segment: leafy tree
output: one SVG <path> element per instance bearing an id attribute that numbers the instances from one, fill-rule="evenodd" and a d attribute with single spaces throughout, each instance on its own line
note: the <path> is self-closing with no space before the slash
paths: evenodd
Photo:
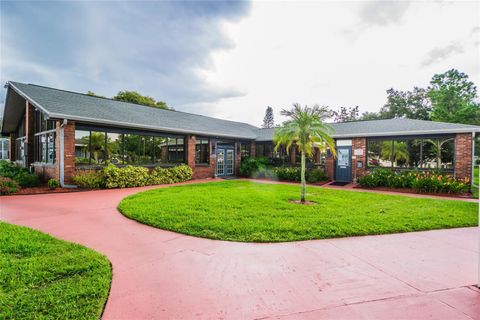
<path id="1" fill-rule="evenodd" d="M 105 98 L 104 96 L 98 95 L 95 93 L 91 91 L 87 91 L 86 95 L 96 97 Z"/>
<path id="2" fill-rule="evenodd" d="M 476 124 L 480 124 L 480 105 L 478 102 L 476 87 L 473 82 L 469 81 L 468 75 L 455 69 L 452 69 L 442 74 L 435 74 L 430 82 L 431 86 L 428 92 L 428 96 L 432 103 L 432 120 L 457 123 Z"/>
<path id="3" fill-rule="evenodd" d="M 283 145 L 286 147 L 287 153 L 294 142 L 297 148 L 301 153 L 301 203 L 305 202 L 306 185 L 305 174 L 306 156 L 311 157 L 315 147 L 329 147 L 333 155 L 336 156 L 335 142 L 331 136 L 332 128 L 324 122 L 330 115 L 329 107 L 321 107 L 317 105 L 310 107 L 306 106 L 302 107 L 298 104 L 294 104 L 291 110 L 282 109 L 281 114 L 289 118 L 289 120 L 285 121 L 282 126 L 275 129 L 274 134 L 275 152 Z"/>
<path id="4" fill-rule="evenodd" d="M 377 112 L 364 112 L 361 116 L 359 120 L 377 120 L 382 119 L 382 116 Z"/>
<path id="5" fill-rule="evenodd" d="M 387 90 L 387 102 L 381 109 L 379 114 L 381 119 L 402 118 L 406 118 L 424 120 L 430 120 L 431 106 L 426 90 L 422 88 L 414 87 L 413 91 L 403 91 L 392 89 Z"/>
<path id="6" fill-rule="evenodd" d="M 274 119 L 273 110 L 269 105 L 266 109 L 265 114 L 263 121 L 262 128 L 273 128 L 274 126 Z"/>
<path id="7" fill-rule="evenodd" d="M 356 107 L 348 107 L 350 108 L 342 107 L 341 106 L 340 111 L 332 111 L 333 115 L 335 123 L 336 122 L 343 122 L 356 121 L 360 119 L 359 112 L 359 106 L 354 106 Z"/>
<path id="8" fill-rule="evenodd" d="M 137 104 L 149 106 L 164 109 L 169 109 L 168 105 L 165 102 L 161 101 L 157 101 L 153 98 L 148 96 L 144 96 L 139 93 L 135 91 L 130 91 L 124 90 L 126 91 L 120 91 L 117 95 L 113 97 L 114 100 L 123 101 Z"/>

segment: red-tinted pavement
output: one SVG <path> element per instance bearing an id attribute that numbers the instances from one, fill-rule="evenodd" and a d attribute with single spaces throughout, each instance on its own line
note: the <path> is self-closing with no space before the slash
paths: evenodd
<path id="1" fill-rule="evenodd" d="M 362 319 L 480 319 L 480 292 L 471 285 L 476 284 L 478 245 L 478 234 L 476 228 L 467 228 L 378 236 L 272 244 L 253 244 L 216 241 L 186 236 L 149 227 L 123 217 L 116 209 L 118 202 L 125 196 L 144 189 L 137 188 L 60 194 L 0 197 L 0 218 L 5 221 L 34 228 L 63 239 L 80 243 L 107 255 L 113 266 L 113 283 L 103 319 L 110 319 Z"/>

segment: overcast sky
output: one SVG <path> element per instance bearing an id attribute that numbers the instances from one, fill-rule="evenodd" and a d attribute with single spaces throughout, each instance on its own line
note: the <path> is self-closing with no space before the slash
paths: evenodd
<path id="1" fill-rule="evenodd" d="M 294 103 L 328 105 L 334 108 L 360 106 L 361 111 L 377 111 L 385 102 L 385 91 L 390 88 L 409 90 L 416 86 L 427 86 L 433 74 L 456 68 L 468 74 L 476 84 L 480 86 L 480 2 L 412 2 L 402 1 L 338 2 L 194 2 L 12 2 L 1 1 L 0 78 L 2 83 L 10 80 L 33 83 L 81 92 L 91 91 L 110 97 L 120 90 L 135 90 L 165 101 L 176 109 L 260 125 L 267 105 L 274 107 L 276 119 L 280 123 L 278 112 Z M 4 101 L 6 91 L 2 88 L 0 104 Z"/>

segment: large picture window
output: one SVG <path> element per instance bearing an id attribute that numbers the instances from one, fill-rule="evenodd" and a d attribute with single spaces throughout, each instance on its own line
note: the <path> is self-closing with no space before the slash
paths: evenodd
<path id="1" fill-rule="evenodd" d="M 34 161 L 40 163 L 46 163 L 51 164 L 55 163 L 56 157 L 56 130 L 55 132 L 56 122 L 48 119 L 41 111 L 36 110 L 34 114 Z"/>
<path id="2" fill-rule="evenodd" d="M 207 138 L 198 137 L 196 138 L 195 151 L 195 160 L 196 164 L 209 164 L 209 154 L 210 148 L 209 139 Z"/>
<path id="3" fill-rule="evenodd" d="M 75 131 L 75 161 L 77 165 L 103 165 L 108 162 L 117 165 L 131 164 L 132 165 L 148 165 L 174 163 L 184 162 L 185 153 L 184 138 L 132 133 L 125 133 L 94 130 L 82 130 L 80 125 L 80 129 Z"/>
<path id="4" fill-rule="evenodd" d="M 368 139 L 367 144 L 367 163 L 370 168 L 381 167 L 401 169 L 444 170 L 448 171 L 454 169 L 454 146 L 455 144 L 453 136 L 443 136 L 441 137 L 426 137 L 393 139 L 382 139 L 376 138 Z"/>

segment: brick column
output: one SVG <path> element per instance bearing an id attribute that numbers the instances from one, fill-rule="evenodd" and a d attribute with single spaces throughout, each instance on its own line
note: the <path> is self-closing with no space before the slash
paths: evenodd
<path id="1" fill-rule="evenodd" d="M 470 183 L 472 171 L 472 133 L 457 133 L 455 140 L 455 177 L 459 179 L 467 179 Z"/>
<path id="2" fill-rule="evenodd" d="M 16 159 L 16 140 L 17 136 L 16 133 L 10 133 L 9 138 L 9 158 L 11 162 L 14 162 Z"/>
<path id="3" fill-rule="evenodd" d="M 250 144 L 250 154 L 249 156 L 253 158 L 256 156 L 256 146 L 255 141 L 252 141 Z"/>
<path id="4" fill-rule="evenodd" d="M 234 169 L 235 175 L 238 175 L 238 170 L 241 163 L 241 155 L 240 144 L 239 142 L 235 142 L 234 147 Z"/>
<path id="5" fill-rule="evenodd" d="M 356 176 L 357 178 L 361 177 L 365 174 L 366 170 L 366 138 L 353 138 L 352 141 L 352 179 L 355 178 L 355 173 L 356 171 Z M 359 155 L 355 156 L 354 153 L 356 149 L 361 150 L 363 155 Z M 362 168 L 358 168 L 356 164 L 360 161 L 364 162 Z"/>
<path id="6" fill-rule="evenodd" d="M 191 135 L 187 136 L 187 165 L 191 167 L 193 171 L 194 169 L 195 171 L 195 152 L 196 138 L 194 135 Z"/>
<path id="7" fill-rule="evenodd" d="M 24 147 L 25 153 L 25 162 L 27 169 L 34 161 L 34 118 L 35 110 L 33 106 L 26 100 L 25 107 L 25 128 L 26 138 Z"/>
<path id="8" fill-rule="evenodd" d="M 64 180 L 65 184 L 73 184 L 73 177 L 75 173 L 75 121 L 68 121 L 67 125 L 63 128 L 64 132 Z M 58 157 L 57 162 L 61 161 Z M 60 140 L 60 136 L 56 139 Z"/>

